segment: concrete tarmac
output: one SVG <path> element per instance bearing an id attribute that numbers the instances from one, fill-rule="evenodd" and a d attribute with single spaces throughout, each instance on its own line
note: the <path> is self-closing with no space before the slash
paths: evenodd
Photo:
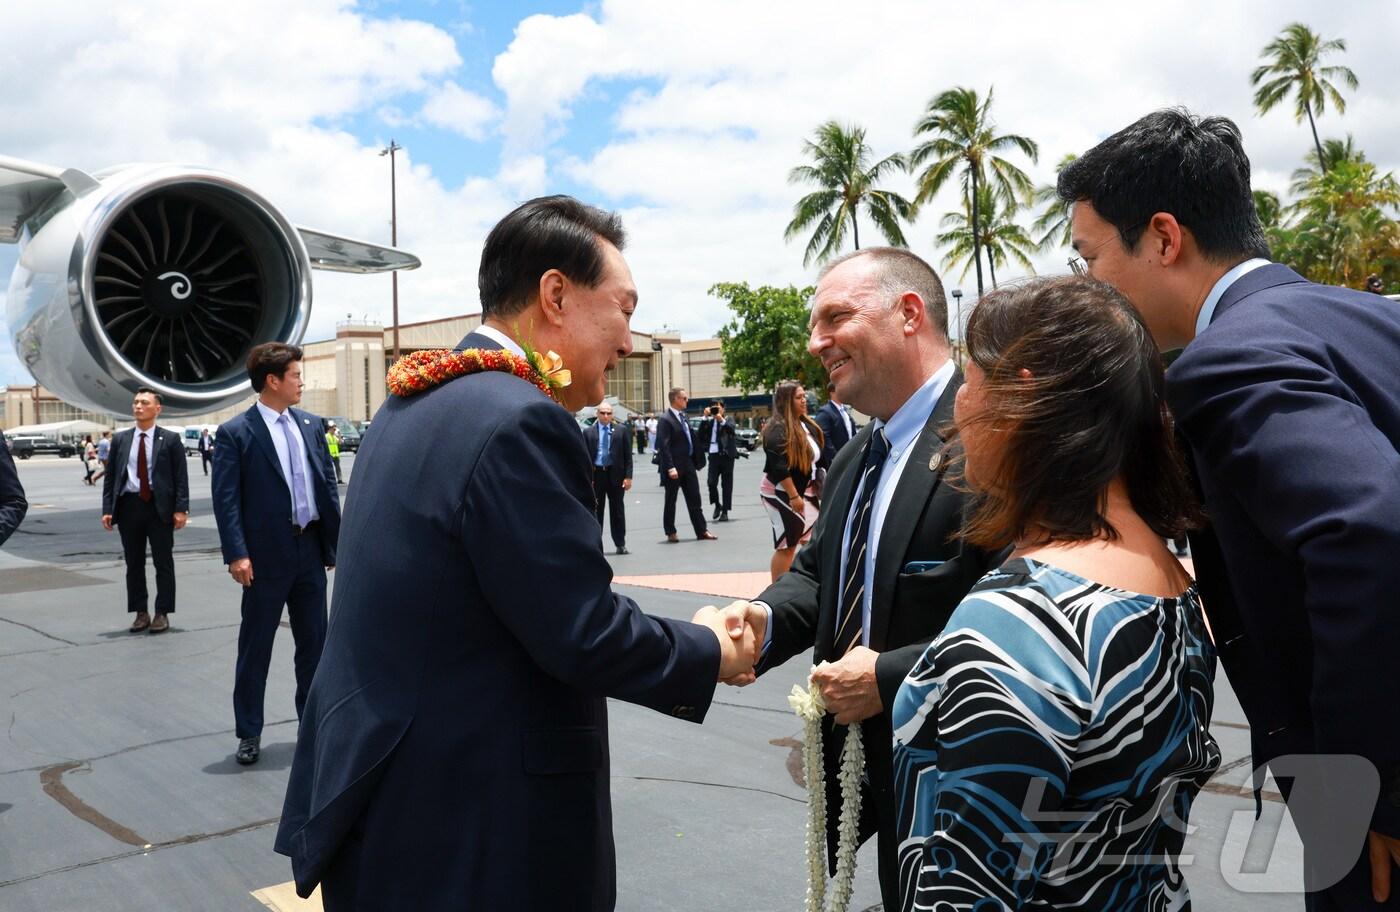
<path id="1" fill-rule="evenodd" d="M 0 553 L 0 799 L 0 909 L 10 912 L 300 909 L 254 893 L 290 880 L 289 862 L 271 849 L 295 739 L 291 630 L 279 632 L 266 694 L 267 726 L 260 763 L 246 769 L 235 764 L 231 696 L 241 594 L 221 563 L 206 479 L 196 456 L 189 459 L 192 504 L 190 526 L 176 535 L 177 605 L 169 634 L 128 634 L 120 541 L 100 528 L 100 489 L 84 486 L 79 460 L 37 457 L 18 465 L 32 508 L 22 527 Z M 721 910 L 800 910 L 803 906 L 805 791 L 800 784 L 800 726 L 785 697 L 810 671 L 810 655 L 794 660 L 745 689 L 720 687 L 705 725 L 686 724 L 616 700 L 610 703 L 613 792 L 620 910 L 698 912 Z M 603 542 L 624 592 L 652 614 L 688 619 L 699 606 L 757 593 L 766 579 L 772 534 L 757 499 L 762 454 L 737 462 L 733 522 L 712 525 L 719 542 L 694 542 L 681 509 L 682 544 L 663 543 L 660 488 L 649 455 L 636 456 L 636 484 L 627 498 L 629 556 L 613 556 L 611 541 Z M 1301 849 L 1276 795 L 1268 795 L 1260 822 L 1253 819 L 1254 800 L 1240 789 L 1249 773 L 1248 728 L 1223 673 L 1218 674 L 1213 731 L 1225 754 L 1223 768 L 1192 809 L 1185 872 L 1196 909 L 1301 910 L 1301 895 L 1244 890 L 1296 888 Z M 874 910 L 879 900 L 872 844 L 862 849 L 852 910 Z M 342 467 L 353 473 L 354 455 L 345 455 Z"/>

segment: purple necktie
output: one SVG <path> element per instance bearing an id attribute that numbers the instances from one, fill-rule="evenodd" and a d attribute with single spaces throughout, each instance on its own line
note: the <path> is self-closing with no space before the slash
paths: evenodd
<path id="1" fill-rule="evenodd" d="M 305 478 L 302 468 L 302 462 L 288 414 L 284 413 L 277 419 L 282 428 L 286 443 L 291 474 L 290 485 L 293 494 L 294 520 L 297 526 L 304 527 L 310 523 L 310 509 L 305 490 Z"/>

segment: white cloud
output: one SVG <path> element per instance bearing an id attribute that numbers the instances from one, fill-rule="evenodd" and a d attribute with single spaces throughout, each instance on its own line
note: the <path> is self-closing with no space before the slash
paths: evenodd
<path id="1" fill-rule="evenodd" d="M 488 127 L 499 117 L 499 111 L 491 101 L 483 96 L 462 88 L 454 82 L 449 81 L 431 93 L 421 109 L 421 117 L 428 123 L 451 131 L 467 138 L 477 140 L 484 138 Z"/>
<path id="2" fill-rule="evenodd" d="M 605 0 L 582 14 L 524 17 L 491 68 L 502 105 L 462 88 L 461 59 L 450 30 L 405 19 L 379 19 L 350 0 L 251 0 L 234 6 L 206 0 L 147 0 L 135 5 L 75 0 L 61 5 L 11 4 L 0 39 L 1 153 L 86 169 L 137 160 L 180 160 L 219 167 L 243 178 L 301 223 L 378 241 L 388 241 L 388 162 L 377 155 L 394 127 L 430 122 L 470 139 L 501 136 L 500 166 L 449 187 L 409 150 L 398 156 L 399 241 L 426 264 L 400 278 L 401 315 L 405 322 L 476 310 L 475 273 L 485 231 L 517 202 L 570 182 L 594 202 L 621 208 L 630 238 L 628 256 L 642 296 L 638 328 L 671 324 L 691 336 L 710 335 L 728 316 L 706 290 L 718 281 L 806 284 L 802 241 L 784 242 L 782 233 L 801 188 L 786 184 L 805 138 L 827 118 L 864 125 L 876 156 L 909 149 L 913 124 L 931 95 L 952 85 L 995 86 L 998 126 L 1039 140 L 1042 161 L 1028 170 L 1043 183 L 1063 153 L 1081 150 L 1153 108 L 1173 104 L 1234 117 L 1244 130 L 1258 185 L 1283 190 L 1312 140 L 1285 110 L 1255 117 L 1247 78 L 1263 45 L 1291 20 L 1350 42 L 1343 59 L 1362 79 L 1345 118 L 1330 112 L 1318 124 L 1325 137 L 1349 132 L 1380 167 L 1400 170 L 1400 95 L 1394 86 L 1393 37 L 1400 32 L 1400 5 L 1350 0 L 1255 0 L 1234 4 L 1183 0 L 1165 17 L 1109 2 L 1012 0 L 977 14 L 921 0 L 873 0 L 856 10 L 847 0 L 685 0 Z M 389 278 L 317 274 L 311 338 L 325 338 L 346 314 L 389 319 Z M 933 242 L 939 215 L 957 205 L 950 188 L 907 233 L 912 247 L 939 264 Z M 579 106 L 618 98 L 602 123 L 578 119 Z M 385 136 L 354 135 L 347 127 L 376 114 Z M 24 379 L 0 342 L 0 381 Z M 1041 256 L 1044 268 L 1063 269 L 1064 253 Z M 901 175 L 892 186 L 911 193 L 913 179 Z M 14 250 L 0 247 L 0 270 Z"/>

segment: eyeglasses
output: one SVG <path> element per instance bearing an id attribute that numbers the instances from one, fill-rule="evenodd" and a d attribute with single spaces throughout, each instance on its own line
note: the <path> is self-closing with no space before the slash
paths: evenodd
<path id="1" fill-rule="evenodd" d="M 1079 276 L 1085 276 L 1089 274 L 1087 263 L 1081 254 L 1069 258 L 1067 262 L 1072 274 Z M 1128 244 L 1128 235 L 1138 231 L 1146 226 L 1150 219 L 1123 231 L 1118 232 L 1117 238 L 1130 247 L 1136 244 Z M 1087 252 L 1097 252 L 1115 238 L 1110 236 Z"/>

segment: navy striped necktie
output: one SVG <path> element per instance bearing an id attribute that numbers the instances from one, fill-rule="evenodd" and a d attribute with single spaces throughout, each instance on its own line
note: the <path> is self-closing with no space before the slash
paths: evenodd
<path id="1" fill-rule="evenodd" d="M 875 494 L 879 484 L 882 467 L 889 452 L 889 444 L 882 427 L 872 433 L 864 456 L 859 498 L 853 505 L 848 555 L 839 603 L 833 657 L 838 659 L 862 641 L 866 569 L 869 558 L 868 544 Z"/>

